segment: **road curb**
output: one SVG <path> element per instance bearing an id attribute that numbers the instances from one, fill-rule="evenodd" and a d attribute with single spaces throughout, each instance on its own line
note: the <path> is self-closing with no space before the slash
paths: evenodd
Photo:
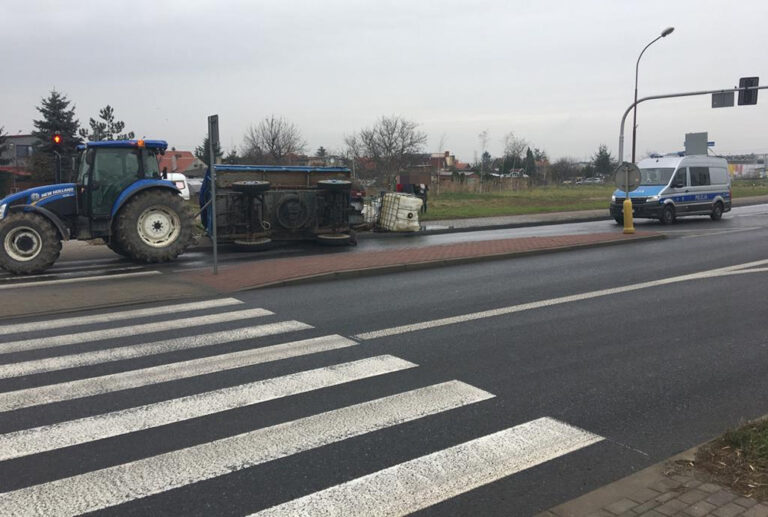
<path id="1" fill-rule="evenodd" d="M 634 237 L 630 239 L 619 239 L 595 243 L 579 244 L 531 250 L 517 251 L 451 259 L 440 259 L 402 264 L 397 264 L 320 273 L 316 274 L 262 284 L 238 288 L 230 292 L 239 292 L 258 289 L 301 285 L 339 279 L 355 278 L 382 275 L 387 273 L 414 271 L 450 266 L 506 259 L 518 257 L 525 257 L 585 249 L 604 247 L 648 241 L 666 239 L 667 235 L 661 234 Z"/>

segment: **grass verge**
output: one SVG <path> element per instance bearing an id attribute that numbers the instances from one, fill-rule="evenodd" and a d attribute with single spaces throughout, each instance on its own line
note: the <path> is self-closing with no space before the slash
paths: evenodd
<path id="1" fill-rule="evenodd" d="M 768 420 L 748 423 L 738 428 L 727 432 L 719 438 L 702 447 L 697 451 L 695 465 L 697 469 L 706 473 L 719 483 L 747 496 L 763 501 L 768 500 Z"/>
<path id="2" fill-rule="evenodd" d="M 431 195 L 428 202 L 428 214 L 420 214 L 420 220 L 460 219 L 465 218 L 503 216 L 599 209 L 604 209 L 607 216 L 610 199 L 615 187 L 610 184 L 589 186 L 552 186 L 536 187 L 528 190 L 482 193 L 443 193 L 439 196 Z M 739 180 L 733 182 L 733 195 L 735 199 L 756 196 L 768 195 L 768 180 Z"/>

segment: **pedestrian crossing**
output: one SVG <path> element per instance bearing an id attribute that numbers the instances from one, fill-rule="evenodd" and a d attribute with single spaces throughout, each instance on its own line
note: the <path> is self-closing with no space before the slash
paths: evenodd
<path id="1" fill-rule="evenodd" d="M 423 366 L 297 320 L 286 319 L 263 307 L 249 307 L 236 297 L 206 300 L 0 324 L 0 515 L 74 515 L 103 510 L 119 513 L 141 504 L 141 514 L 154 514 L 152 503 L 193 489 L 197 497 L 216 499 L 219 493 L 205 490 L 208 483 L 305 457 L 360 440 L 375 446 L 382 433 L 401 432 L 416 423 L 427 426 L 442 415 L 459 416 L 496 398 L 494 394 L 456 378 L 422 379 Z M 239 515 L 407 515 L 602 441 L 602 437 L 546 416 L 420 455 L 382 469 L 372 467 L 363 475 L 277 502 L 261 498 L 260 490 L 249 490 Z M 134 438 L 151 436 L 169 444 L 144 452 Z M 101 450 L 117 451 L 92 468 L 84 458 Z M 16 480 L 20 467 L 38 471 L 25 482 Z M 352 465 L 327 464 L 328 472 L 344 472 Z M 321 407 L 300 404 L 302 400 L 322 401 Z M 275 419 L 274 412 L 289 416 Z"/>

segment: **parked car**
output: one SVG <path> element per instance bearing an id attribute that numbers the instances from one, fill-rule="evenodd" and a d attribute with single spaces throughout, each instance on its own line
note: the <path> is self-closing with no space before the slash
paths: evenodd
<path id="1" fill-rule="evenodd" d="M 202 186 L 203 180 L 202 178 L 187 178 L 187 182 L 190 192 L 190 196 L 197 196 L 199 193 Z"/>
<path id="2" fill-rule="evenodd" d="M 180 192 L 180 194 L 184 200 L 190 200 L 190 191 L 186 176 L 181 173 L 170 172 L 172 173 L 166 173 L 166 179 L 173 182 Z"/>

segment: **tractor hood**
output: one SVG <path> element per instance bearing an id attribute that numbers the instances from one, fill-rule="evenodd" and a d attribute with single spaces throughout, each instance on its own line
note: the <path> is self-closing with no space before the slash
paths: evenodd
<path id="1" fill-rule="evenodd" d="M 16 205 L 30 205 L 43 206 L 49 202 L 60 199 L 75 196 L 76 192 L 74 183 L 67 183 L 65 184 L 50 185 L 32 188 L 12 194 L 0 200 L 0 218 L 4 217 L 7 211 L 8 207 Z"/>

